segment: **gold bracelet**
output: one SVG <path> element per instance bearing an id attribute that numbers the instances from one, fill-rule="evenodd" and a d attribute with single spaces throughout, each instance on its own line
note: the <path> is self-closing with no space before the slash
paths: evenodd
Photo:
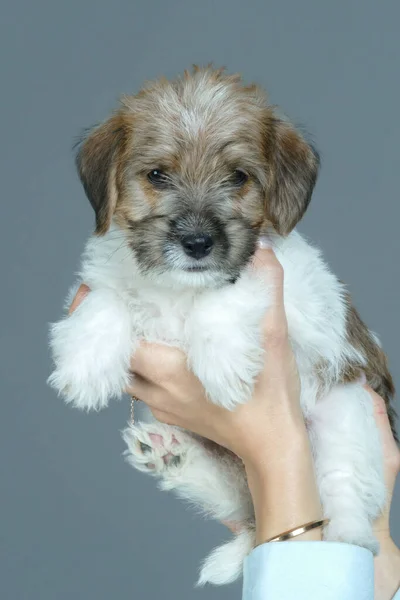
<path id="1" fill-rule="evenodd" d="M 329 523 L 329 519 L 321 519 L 323 520 L 312 521 L 305 524 L 299 527 L 294 528 L 283 533 L 277 536 L 275 536 L 265 541 L 265 543 L 284 541 L 298 536 L 304 533 L 319 527 L 323 527 Z"/>

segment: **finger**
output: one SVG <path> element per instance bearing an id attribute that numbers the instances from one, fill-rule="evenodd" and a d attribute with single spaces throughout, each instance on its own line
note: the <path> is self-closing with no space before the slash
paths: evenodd
<path id="1" fill-rule="evenodd" d="M 90 292 L 90 288 L 85 284 L 81 284 L 73 300 L 69 309 L 69 314 L 72 314 L 81 303 L 88 294 Z"/>
<path id="2" fill-rule="evenodd" d="M 180 424 L 173 415 L 167 412 L 157 409 L 150 407 L 150 410 L 157 421 L 164 423 L 168 425 L 180 426 Z"/>
<path id="3" fill-rule="evenodd" d="M 365 388 L 369 392 L 373 400 L 374 416 L 381 435 L 384 457 L 386 473 L 386 477 L 388 485 L 392 486 L 400 470 L 400 450 L 395 440 L 391 429 L 390 422 L 388 417 L 386 404 L 383 398 L 376 393 L 372 388 L 365 384 Z"/>
<path id="4" fill-rule="evenodd" d="M 284 278 L 283 269 L 267 239 L 268 238 L 261 237 L 258 243 L 258 248 L 253 258 L 253 268 L 265 277 L 267 283 L 271 285 L 272 304 L 276 306 L 283 306 L 283 288 Z"/>
<path id="5" fill-rule="evenodd" d="M 271 303 L 266 312 L 261 325 L 264 339 L 264 344 L 265 348 L 278 347 L 286 347 L 288 340 L 288 329 L 284 303 L 284 274 L 283 269 L 272 249 L 260 247 L 257 251 L 255 255 L 254 267 L 261 275 L 265 280 L 268 286 L 271 297 Z"/>
<path id="6" fill-rule="evenodd" d="M 184 352 L 180 349 L 162 344 L 149 343 L 143 340 L 131 359 L 131 371 L 138 374 L 145 379 L 161 385 L 182 374 L 182 370 L 186 368 L 186 358 Z"/>
<path id="7" fill-rule="evenodd" d="M 160 397 L 160 390 L 157 385 L 156 385 L 151 382 L 144 379 L 140 376 L 134 374 L 130 384 L 125 391 L 129 395 L 143 402 L 152 408 L 159 409 L 163 407 Z"/>
<path id="8" fill-rule="evenodd" d="M 377 394 L 370 386 L 364 384 L 364 388 L 370 393 L 373 403 L 374 417 L 381 437 L 384 463 L 384 477 L 387 490 L 386 505 L 381 514 L 375 521 L 373 527 L 379 542 L 390 538 L 390 512 L 395 483 L 400 467 L 400 449 L 398 448 L 393 436 L 387 412 L 387 408 L 384 399 Z"/>

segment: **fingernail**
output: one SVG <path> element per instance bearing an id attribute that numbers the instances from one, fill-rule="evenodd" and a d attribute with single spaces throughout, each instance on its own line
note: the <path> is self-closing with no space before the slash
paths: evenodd
<path id="1" fill-rule="evenodd" d="M 272 247 L 272 246 L 271 242 L 267 236 L 260 236 L 258 240 L 257 244 L 260 249 L 271 249 Z"/>

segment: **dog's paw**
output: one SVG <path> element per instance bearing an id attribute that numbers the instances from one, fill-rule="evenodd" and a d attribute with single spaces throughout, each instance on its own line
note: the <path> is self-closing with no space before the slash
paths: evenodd
<path id="1" fill-rule="evenodd" d="M 254 386 L 254 381 L 248 378 L 244 379 L 237 375 L 225 376 L 221 371 L 217 377 L 214 376 L 208 377 L 204 374 L 201 380 L 205 388 L 207 395 L 211 402 L 229 410 L 234 410 L 237 406 L 245 403 L 251 398 Z"/>
<path id="2" fill-rule="evenodd" d="M 120 398 L 129 381 L 129 373 L 123 368 L 118 368 L 107 373 L 103 370 L 99 370 L 92 368 L 85 373 L 82 373 L 82 364 L 64 363 L 56 368 L 48 378 L 47 382 L 64 400 L 67 404 L 71 404 L 76 408 L 88 411 L 92 410 L 97 411 L 107 407 L 108 403 L 111 398 Z"/>
<path id="3" fill-rule="evenodd" d="M 248 277 L 243 274 L 238 285 L 225 287 L 217 290 L 210 290 L 197 299 L 192 313 L 186 324 L 188 365 L 203 384 L 208 396 L 212 402 L 225 408 L 232 410 L 237 406 L 245 403 L 251 398 L 256 378 L 262 369 L 264 361 L 264 353 L 261 330 L 261 324 L 268 302 L 268 294 L 264 283 L 252 275 Z M 255 298 L 259 299 L 255 306 Z M 251 304 L 252 310 L 247 309 Z"/>
<path id="4" fill-rule="evenodd" d="M 252 396 L 255 380 L 262 367 L 263 359 L 263 350 L 255 346 L 239 352 L 235 355 L 224 346 L 219 353 L 209 346 L 203 349 L 203 357 L 199 352 L 196 357 L 192 351 L 190 358 L 190 365 L 193 371 L 202 383 L 210 400 L 215 404 L 230 410 L 241 404 L 246 403 Z M 203 360 L 205 355 L 208 360 Z"/>
<path id="5" fill-rule="evenodd" d="M 134 349 L 128 312 L 122 302 L 116 299 L 110 291 L 92 291 L 73 314 L 52 325 L 50 331 L 50 342 L 55 368 L 47 382 L 69 403 L 80 409 L 89 410 L 98 410 L 107 406 L 109 399 L 114 397 L 119 398 L 129 382 L 129 359 Z"/>
<path id="6" fill-rule="evenodd" d="M 47 382 L 66 402 L 82 410 L 99 410 L 105 408 L 111 398 L 120 398 L 124 389 L 129 385 L 129 372 L 127 362 L 109 345 L 109 355 L 89 336 L 74 348 L 71 338 L 73 330 L 68 319 L 54 325 L 52 329 L 52 346 L 55 368 Z"/>
<path id="7" fill-rule="evenodd" d="M 379 544 L 373 533 L 372 527 L 368 520 L 352 517 L 346 517 L 342 515 L 341 517 L 332 519 L 329 524 L 325 527 L 323 536 L 325 541 L 337 541 L 360 546 L 370 550 L 376 556 L 379 552 Z"/>
<path id="8" fill-rule="evenodd" d="M 158 476 L 163 476 L 167 474 L 177 477 L 183 470 L 189 452 L 196 443 L 194 439 L 187 434 L 174 427 L 158 423 L 141 423 L 137 425 L 131 425 L 123 431 L 123 438 L 127 445 L 127 449 L 124 453 L 129 463 L 138 470 Z"/>

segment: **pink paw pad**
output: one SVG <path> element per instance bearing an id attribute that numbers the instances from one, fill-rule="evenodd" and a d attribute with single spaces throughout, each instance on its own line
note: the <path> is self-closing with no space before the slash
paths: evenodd
<path id="1" fill-rule="evenodd" d="M 149 436 L 150 438 L 153 443 L 153 447 L 157 448 L 162 447 L 163 447 L 164 443 L 163 437 L 159 434 L 150 433 Z"/>
<path id="2" fill-rule="evenodd" d="M 162 435 L 153 433 L 149 433 L 149 437 L 152 443 L 152 446 L 142 442 L 139 442 L 140 448 L 143 454 L 149 453 L 152 449 L 160 450 L 165 448 L 165 444 L 164 439 Z M 180 463 L 181 457 L 173 454 L 173 453 L 166 450 L 166 453 L 162 457 L 163 462 L 167 466 L 175 466 Z M 173 434 L 169 445 L 179 445 L 179 442 Z M 153 463 L 147 463 L 147 467 L 153 469 L 157 466 Z"/>

